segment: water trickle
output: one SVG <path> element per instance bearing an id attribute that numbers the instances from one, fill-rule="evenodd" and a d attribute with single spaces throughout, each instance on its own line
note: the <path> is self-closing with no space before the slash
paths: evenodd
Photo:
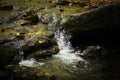
<path id="1" fill-rule="evenodd" d="M 55 34 L 55 37 L 57 41 L 59 49 L 60 49 L 59 53 L 55 55 L 54 56 L 61 59 L 63 62 L 68 63 L 74 63 L 80 61 L 85 61 L 79 56 L 77 55 L 80 54 L 80 51 L 75 51 L 73 47 L 72 49 L 72 46 L 69 40 L 70 36 L 68 34 L 67 36 L 65 30 L 60 30 L 64 28 L 62 28 L 62 22 L 63 24 L 65 20 L 62 18 L 58 18 L 54 13 L 53 15 L 53 20 L 52 27 L 54 28 L 52 28 Z"/>
<path id="2" fill-rule="evenodd" d="M 66 35 L 64 30 L 62 31 L 57 30 L 55 33 L 55 37 L 57 41 L 59 49 L 60 49 L 59 53 L 55 55 L 55 57 L 60 58 L 63 62 L 68 63 L 75 63 L 79 61 L 85 61 L 79 56 L 77 55 L 80 54 L 80 51 L 75 51 L 73 47 L 72 49 L 72 46 L 69 40 L 69 36 Z"/>
<path id="3" fill-rule="evenodd" d="M 34 58 L 26 59 L 24 59 L 24 52 L 21 48 L 19 41 L 15 46 L 16 50 L 17 48 L 20 56 L 21 61 L 19 63 L 20 66 L 33 67 L 41 65 L 44 65 L 44 63 L 37 62 Z"/>
<path id="4" fill-rule="evenodd" d="M 19 65 L 23 66 L 32 67 L 39 66 L 40 65 L 44 65 L 44 63 L 43 63 L 36 62 L 36 60 L 32 58 L 28 60 L 21 60 L 21 62 L 19 62 Z"/>

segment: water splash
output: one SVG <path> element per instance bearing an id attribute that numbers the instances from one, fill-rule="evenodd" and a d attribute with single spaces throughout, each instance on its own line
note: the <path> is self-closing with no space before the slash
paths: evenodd
<path id="1" fill-rule="evenodd" d="M 32 58 L 28 60 L 21 60 L 21 62 L 19 62 L 20 67 L 21 66 L 32 67 L 34 67 L 44 65 L 44 63 L 40 63 L 35 60 L 35 59 Z"/>
<path id="2" fill-rule="evenodd" d="M 15 45 L 16 50 L 17 48 L 20 56 L 21 61 L 19 63 L 20 66 L 33 67 L 44 65 L 44 63 L 38 62 L 33 58 L 28 59 L 24 59 L 24 52 L 21 48 L 19 41 L 17 45 Z"/>
<path id="3" fill-rule="evenodd" d="M 53 12 L 53 20 L 49 27 L 50 30 L 54 32 L 56 41 L 57 41 L 58 45 L 58 46 L 60 50 L 58 54 L 54 55 L 54 57 L 59 58 L 64 62 L 67 63 L 74 63 L 80 61 L 85 61 L 79 56 L 77 55 L 80 54 L 80 51 L 76 51 L 76 53 L 74 49 L 73 49 L 69 40 L 70 36 L 65 34 L 66 33 L 64 29 L 62 28 L 62 24 L 66 22 L 65 21 L 64 18 L 60 18 L 55 14 Z"/>
<path id="4" fill-rule="evenodd" d="M 63 62 L 68 63 L 75 63 L 79 61 L 85 61 L 79 56 L 77 55 L 80 54 L 80 51 L 76 51 L 73 49 L 69 40 L 69 36 L 65 34 L 65 31 L 64 30 L 62 31 L 57 30 L 55 33 L 55 37 L 57 41 L 59 49 L 60 49 L 59 53 L 54 56 L 62 60 Z"/>

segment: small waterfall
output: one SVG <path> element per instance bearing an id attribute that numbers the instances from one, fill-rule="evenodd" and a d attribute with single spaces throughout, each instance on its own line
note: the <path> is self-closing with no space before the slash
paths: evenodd
<path id="1" fill-rule="evenodd" d="M 74 63 L 80 61 L 85 61 L 79 56 L 77 55 L 80 54 L 80 51 L 75 51 L 74 48 L 73 49 L 69 40 L 69 37 L 71 36 L 64 34 L 66 33 L 65 30 L 61 30 L 62 28 L 62 23 L 66 20 L 59 18 L 61 19 L 57 18 L 57 17 L 54 13 L 53 15 L 53 19 L 52 28 L 53 26 L 52 31 L 54 31 L 55 35 L 55 39 L 57 40 L 58 46 L 60 50 L 58 54 L 54 55 L 56 58 L 60 58 L 63 62 L 68 63 Z"/>
<path id="2" fill-rule="evenodd" d="M 59 53 L 53 56 L 54 57 L 57 59 L 59 59 L 66 63 L 70 63 L 69 64 L 78 62 L 79 61 L 85 61 L 79 56 L 77 55 L 80 54 L 80 52 L 79 51 L 75 51 L 74 48 L 73 49 L 69 40 L 69 37 L 71 36 L 67 35 L 66 34 L 65 30 L 62 30 L 62 24 L 64 21 L 64 19 L 60 18 L 58 18 L 56 14 L 53 14 L 53 22 L 52 23 L 48 25 L 50 30 L 54 32 L 56 41 L 57 41 L 59 49 L 60 49 Z M 32 58 L 28 60 L 26 60 L 23 58 L 21 58 L 21 62 L 20 60 L 19 65 L 30 67 L 34 67 L 40 65 L 44 65 L 45 63 L 38 62 L 34 59 Z M 22 51 L 18 52 L 21 54 L 19 55 L 23 55 L 25 53 Z"/>
<path id="3" fill-rule="evenodd" d="M 68 63 L 74 63 L 80 61 L 85 61 L 79 56 L 77 55 L 80 54 L 80 51 L 75 51 L 72 47 L 72 46 L 69 40 L 69 36 L 66 35 L 64 30 L 62 31 L 57 30 L 55 33 L 55 37 L 57 41 L 59 49 L 60 49 L 59 53 L 55 55 L 55 57 L 60 58 L 63 62 Z"/>

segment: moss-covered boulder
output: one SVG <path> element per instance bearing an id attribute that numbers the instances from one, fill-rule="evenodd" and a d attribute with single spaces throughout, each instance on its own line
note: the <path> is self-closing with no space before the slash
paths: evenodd
<path id="1" fill-rule="evenodd" d="M 104 46 L 107 47 L 114 47 L 119 46 L 118 44 L 120 43 L 120 39 L 118 39 L 118 37 L 120 33 L 120 3 L 116 4 L 113 4 L 103 7 L 87 12 L 84 13 L 76 16 L 74 16 L 68 20 L 69 21 L 65 23 L 64 26 L 68 32 L 72 35 L 71 42 L 72 42 L 74 46 L 81 46 L 86 44 L 87 45 L 99 44 Z"/>
<path id="2" fill-rule="evenodd" d="M 2 67 L 11 63 L 11 62 L 17 53 L 17 51 L 13 48 L 9 46 L 1 45 L 0 46 L 0 67 Z"/>
<path id="3" fill-rule="evenodd" d="M 50 55 L 54 54 L 58 52 L 58 49 L 57 44 L 54 38 L 54 33 L 48 30 L 48 29 L 47 25 L 43 24 L 38 24 L 36 25 L 27 25 L 15 27 L 7 29 L 4 28 L 4 32 L 1 32 L 1 35 L 0 44 L 4 44 L 13 46 L 19 50 L 20 48 L 24 53 L 24 57 L 27 57 L 31 55 L 31 54 L 35 56 L 31 56 L 33 57 L 37 57 L 52 56 Z"/>
<path id="4" fill-rule="evenodd" d="M 37 35 L 31 35 L 34 37 L 30 39 L 29 37 L 26 45 L 26 42 L 25 45 L 24 45 L 20 48 L 25 52 L 24 56 L 28 58 L 29 58 L 33 57 L 38 59 L 44 57 L 48 56 L 52 56 L 52 54 L 54 54 L 58 52 L 59 50 L 56 42 L 53 38 L 49 38 L 44 36 L 39 35 L 41 36 Z"/>

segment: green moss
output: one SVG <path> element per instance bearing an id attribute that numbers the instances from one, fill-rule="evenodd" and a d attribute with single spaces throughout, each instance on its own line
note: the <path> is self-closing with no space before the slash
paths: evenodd
<path id="1" fill-rule="evenodd" d="M 16 7 L 26 8 L 33 7 L 38 8 L 42 8 L 46 6 L 47 0 L 1 0 L 2 2 L 6 2 L 6 3 L 14 5 Z"/>
<path id="2" fill-rule="evenodd" d="M 8 30 L 2 33 L 5 35 L 11 35 L 15 34 L 16 31 L 12 30 Z"/>
<path id="3" fill-rule="evenodd" d="M 65 12 L 64 13 L 69 15 L 72 14 L 80 13 L 89 9 L 79 7 L 75 7 L 73 6 L 71 7 L 67 7 L 63 8 L 66 10 L 64 10 Z"/>

